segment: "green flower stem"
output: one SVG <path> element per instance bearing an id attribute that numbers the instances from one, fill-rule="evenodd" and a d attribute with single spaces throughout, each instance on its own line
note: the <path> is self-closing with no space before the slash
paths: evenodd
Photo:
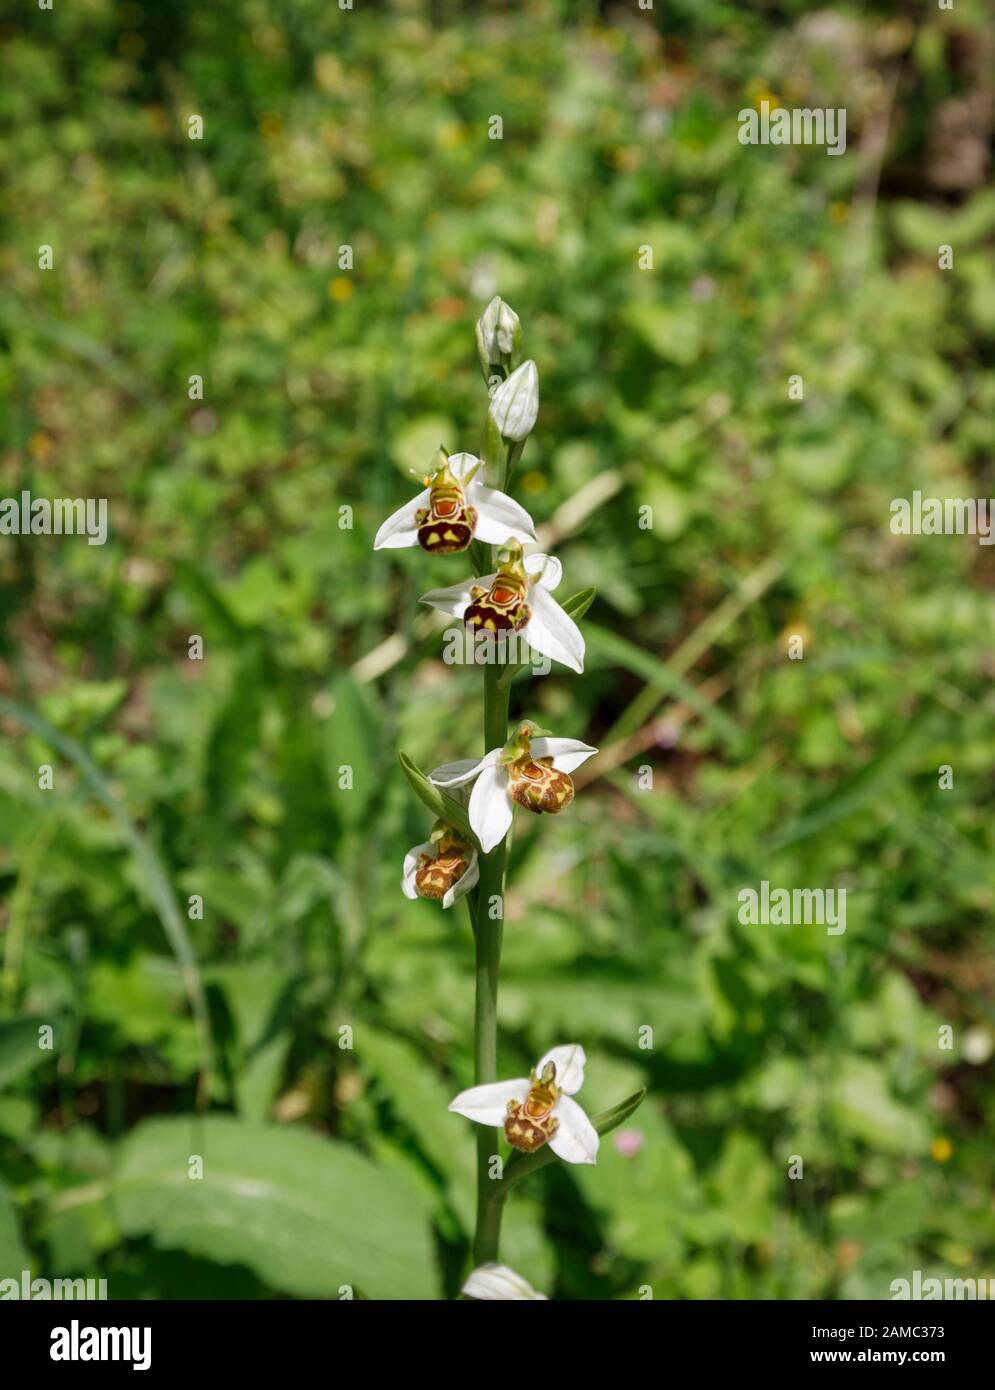
<path id="1" fill-rule="evenodd" d="M 497 997 L 503 922 L 503 902 L 508 836 L 489 854 L 481 854 L 476 923 L 475 1085 L 489 1084 L 497 1081 Z M 500 1181 L 489 1176 L 490 1159 L 494 1151 L 494 1130 L 481 1126 L 477 1135 L 477 1217 L 474 1250 L 474 1266 L 498 1259 L 502 1207 L 499 1196 Z M 507 739 L 510 688 L 498 679 L 499 668 L 489 665 L 484 668 L 484 752 L 503 747 Z M 491 905 L 495 897 L 501 903 L 499 915 L 491 916 Z"/>

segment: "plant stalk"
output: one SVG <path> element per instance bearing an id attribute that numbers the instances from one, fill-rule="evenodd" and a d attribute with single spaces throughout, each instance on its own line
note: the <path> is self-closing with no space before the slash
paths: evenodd
<path id="1" fill-rule="evenodd" d="M 503 902 L 508 836 L 489 854 L 481 854 L 475 932 L 476 954 L 475 1043 L 475 1085 L 489 1084 L 497 1080 L 497 995 L 503 925 Z M 477 1135 L 477 1213 L 474 1253 L 474 1266 L 498 1260 L 502 1207 L 499 1197 L 500 1179 L 489 1177 L 489 1167 L 495 1147 L 493 1129 L 481 1125 Z M 499 677 L 499 668 L 488 664 L 484 669 L 484 752 L 503 747 L 507 739 L 510 689 Z"/>

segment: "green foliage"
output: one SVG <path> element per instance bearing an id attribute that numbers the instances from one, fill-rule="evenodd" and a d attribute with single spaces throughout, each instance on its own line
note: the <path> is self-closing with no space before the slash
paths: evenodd
<path id="1" fill-rule="evenodd" d="M 995 328 L 994 203 L 963 148 L 944 162 L 936 133 L 963 102 L 991 102 L 978 3 L 897 19 L 893 7 L 748 6 L 685 0 L 646 12 L 581 3 L 465 5 L 406 0 L 344 12 L 323 0 L 90 2 L 6 20 L 0 49 L 3 209 L 0 496 L 107 497 L 111 535 L 103 548 L 76 538 L 0 537 L 0 1266 L 56 1277 L 106 1275 L 111 1296 L 175 1296 L 454 1297 L 466 1270 L 473 1216 L 473 1134 L 445 1105 L 472 1077 L 472 941 L 465 913 L 400 895 L 401 860 L 448 805 L 416 769 L 479 754 L 480 671 L 443 664 L 439 624 L 417 596 L 463 576 L 466 559 L 371 551 L 372 536 L 437 450 L 484 448 L 473 322 L 495 292 L 516 307 L 541 378 L 539 427 L 515 469 L 514 489 L 565 566 L 562 593 L 589 640 L 586 674 L 513 672 L 512 713 L 600 747 L 566 815 L 515 820 L 499 1011 L 501 1072 L 520 1076 L 549 1045 L 577 1039 L 589 1051 L 583 1105 L 595 1117 L 647 1088 L 640 1106 L 604 1136 L 595 1168 L 540 1164 L 508 1194 L 503 1257 L 550 1296 L 729 1298 L 879 1297 L 909 1272 L 990 1275 L 993 1091 L 992 551 L 968 536 L 892 536 L 890 500 L 912 494 L 990 497 Z M 848 153 L 739 145 L 736 114 L 768 93 L 789 104 L 848 108 Z M 740 923 L 737 894 L 760 883 L 847 888 L 847 930 Z M 891 117 L 880 169 L 871 166 L 883 111 Z"/>

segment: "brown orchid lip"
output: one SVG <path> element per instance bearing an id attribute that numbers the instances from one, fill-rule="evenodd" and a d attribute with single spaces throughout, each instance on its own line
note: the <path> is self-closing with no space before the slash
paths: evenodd
<path id="1" fill-rule="evenodd" d="M 530 752 L 526 751 L 521 758 L 509 766 L 509 791 L 512 798 L 519 806 L 538 814 L 544 813 L 554 814 L 566 809 L 574 798 L 575 788 L 569 775 L 554 768 L 552 757 L 533 760 Z"/>

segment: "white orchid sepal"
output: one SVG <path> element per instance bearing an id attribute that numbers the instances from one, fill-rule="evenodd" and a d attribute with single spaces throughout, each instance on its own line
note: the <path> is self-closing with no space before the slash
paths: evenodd
<path id="1" fill-rule="evenodd" d="M 429 553 L 448 554 L 466 550 L 474 539 L 490 545 L 535 541 L 534 523 L 523 507 L 510 496 L 477 480 L 477 475 L 483 466 L 481 459 L 469 453 L 446 454 L 441 449 L 432 472 L 424 478 L 425 489 L 390 516 L 380 527 L 374 540 L 374 550 L 400 548 L 419 545 Z"/>
<path id="2" fill-rule="evenodd" d="M 484 1125 L 502 1128 L 509 1143 L 521 1152 L 532 1153 L 547 1144 L 552 1152 L 564 1161 L 577 1164 L 595 1164 L 601 1139 L 583 1108 L 572 1097 L 583 1085 L 586 1057 L 583 1047 L 578 1044 L 556 1046 L 546 1052 L 527 1077 L 472 1087 L 458 1094 L 449 1105 L 449 1110 Z"/>
<path id="3" fill-rule="evenodd" d="M 586 644 L 580 629 L 552 595 L 562 576 L 562 565 L 556 557 L 539 552 L 523 557 L 518 541 L 510 541 L 499 556 L 499 569 L 494 573 L 466 579 L 458 584 L 432 590 L 421 596 L 419 601 L 462 620 L 472 629 L 501 642 L 514 633 L 524 637 L 533 649 L 579 674 L 583 673 Z"/>
<path id="4" fill-rule="evenodd" d="M 559 813 L 573 801 L 574 789 L 570 774 L 598 750 L 575 739 L 556 738 L 539 732 L 529 721 L 523 721 L 510 741 L 502 748 L 489 750 L 481 760 L 466 759 L 439 766 L 429 776 L 430 782 L 439 787 L 458 787 L 473 782 L 468 809 L 470 825 L 484 853 L 488 853 L 502 841 L 510 828 L 515 804 L 536 813 Z"/>

